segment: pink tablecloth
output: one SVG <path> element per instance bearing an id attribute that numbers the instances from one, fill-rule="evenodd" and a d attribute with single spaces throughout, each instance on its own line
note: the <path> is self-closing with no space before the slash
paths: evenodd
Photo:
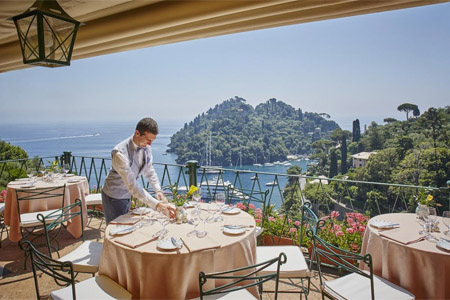
<path id="1" fill-rule="evenodd" d="M 416 218 L 416 214 L 386 214 L 375 217 L 374 219 L 384 220 L 400 224 L 399 228 L 380 230 L 369 225 L 365 233 L 362 248 L 362 254 L 370 253 L 372 256 L 374 273 L 379 276 L 388 280 L 408 290 L 416 296 L 416 299 L 450 299 L 450 252 L 438 248 L 435 243 L 425 240 L 410 243 L 406 245 L 405 237 L 410 237 L 411 240 L 415 240 L 420 237 L 419 233 L 421 227 Z M 440 232 L 433 232 L 432 235 L 438 238 L 443 237 L 449 239 L 443 233 L 446 229 L 440 217 Z M 400 237 L 401 242 L 394 241 L 395 237 Z M 386 236 L 382 236 L 384 232 Z"/>
<path id="2" fill-rule="evenodd" d="M 178 252 L 174 251 L 160 250 L 157 246 L 157 240 L 142 244 L 146 240 L 151 240 L 153 235 L 163 227 L 157 222 L 141 228 L 127 236 L 111 237 L 109 233 L 116 225 L 109 225 L 106 230 L 102 256 L 99 268 L 99 274 L 108 276 L 132 293 L 133 299 L 188 299 L 198 297 L 199 293 L 198 275 L 200 271 L 209 272 L 225 270 L 256 264 L 256 246 L 255 223 L 253 217 L 242 211 L 238 215 L 226 217 L 226 223 L 248 224 L 250 227 L 243 233 L 239 235 L 226 235 L 221 231 L 225 221 L 205 224 L 208 234 L 205 238 L 187 237 L 186 234 L 194 228 L 191 224 L 167 224 L 168 237 L 182 238 L 185 242 L 185 246 Z M 136 241 L 130 248 L 122 243 L 133 243 L 133 239 L 143 239 Z M 257 296 L 256 288 L 251 291 Z M 133 249 L 134 245 L 140 245 Z M 201 250 L 202 246 L 206 250 Z"/>
<path id="3" fill-rule="evenodd" d="M 58 178 L 51 182 L 45 182 L 39 179 L 35 183 L 35 188 L 54 187 L 61 186 L 66 184 L 65 197 L 65 205 L 74 203 L 77 198 L 82 201 L 84 226 L 87 224 L 87 211 L 85 203 L 85 195 L 89 193 L 89 185 L 85 177 L 75 176 L 77 177 Z M 9 235 L 9 239 L 14 242 L 18 242 L 22 237 L 20 232 L 18 211 L 17 207 L 16 188 L 21 188 L 21 184 L 15 184 L 14 182 L 7 185 L 7 194 L 5 203 L 4 220 L 5 224 L 10 225 Z M 60 208 L 60 201 L 47 201 L 45 199 L 34 201 L 33 205 L 27 207 L 24 212 L 21 205 L 21 213 L 55 209 Z M 82 233 L 80 224 L 81 220 L 80 218 L 74 218 L 67 226 L 67 230 L 76 238 L 80 237 Z M 28 182 L 23 181 L 22 185 Z"/>

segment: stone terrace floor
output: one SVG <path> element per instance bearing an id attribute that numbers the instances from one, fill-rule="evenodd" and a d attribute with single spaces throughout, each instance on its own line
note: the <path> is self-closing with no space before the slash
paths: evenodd
<path id="1" fill-rule="evenodd" d="M 0 252 L 0 299 L 36 299 L 33 275 L 30 266 L 25 271 L 23 268 L 24 256 L 17 243 L 9 241 L 4 232 Z M 91 222 L 85 230 L 85 240 L 103 241 L 103 236 L 105 227 L 105 223 L 98 218 L 92 218 Z M 74 239 L 67 231 L 63 230 L 59 239 L 61 248 L 60 253 L 62 256 L 71 251 L 81 243 L 81 239 L 74 244 Z M 43 275 L 39 280 L 40 294 L 45 297 L 53 290 L 59 288 L 49 276 Z M 311 290 L 308 299 L 316 300 L 321 298 L 319 287 L 319 282 L 317 272 L 316 272 L 311 284 Z M 282 300 L 299 299 L 306 299 L 298 294 L 289 294 L 279 293 L 278 299 Z M 263 300 L 274 299 L 274 295 L 269 293 L 263 293 Z M 79 280 L 89 279 L 90 275 L 86 274 L 79 274 L 77 278 Z M 271 283 L 266 283 L 264 289 L 271 289 Z M 281 285 L 284 290 L 290 287 Z"/>

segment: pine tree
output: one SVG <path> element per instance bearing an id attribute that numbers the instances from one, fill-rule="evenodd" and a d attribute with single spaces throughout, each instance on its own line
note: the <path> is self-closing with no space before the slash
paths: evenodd
<path id="1" fill-rule="evenodd" d="M 353 121 L 352 139 L 352 142 L 359 142 L 361 137 L 361 135 L 360 124 L 359 119 L 357 119 Z"/>
<path id="2" fill-rule="evenodd" d="M 329 177 L 331 178 L 337 175 L 338 174 L 337 157 L 336 151 L 335 149 L 331 149 L 330 154 L 330 164 Z"/>

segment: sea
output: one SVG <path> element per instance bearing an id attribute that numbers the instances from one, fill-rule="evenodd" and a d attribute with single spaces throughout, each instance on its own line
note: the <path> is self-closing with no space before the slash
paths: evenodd
<path id="1" fill-rule="evenodd" d="M 0 133 L 0 139 L 23 148 L 28 154 L 30 158 L 35 156 L 44 157 L 53 157 L 62 155 L 66 151 L 70 151 L 72 155 L 101 158 L 110 158 L 112 149 L 116 144 L 132 135 L 135 129 L 136 122 L 118 122 L 64 123 L 15 124 L 8 126 L 2 126 Z M 152 150 L 154 162 L 165 164 L 176 164 L 176 155 L 167 151 L 171 136 L 183 127 L 184 123 L 173 121 L 159 121 L 159 133 L 152 145 Z M 279 208 L 282 196 L 278 187 L 283 188 L 287 181 L 287 176 L 278 176 L 279 186 L 265 186 L 266 184 L 274 181 L 274 175 L 267 175 L 263 174 L 259 176 L 262 189 L 269 189 L 271 194 L 271 203 Z M 290 166 L 286 165 L 262 166 L 246 165 L 227 167 L 227 169 L 284 174 Z M 251 177 L 256 174 L 243 172 L 240 178 L 242 187 L 250 189 L 254 183 Z M 309 160 L 290 160 L 290 164 L 300 166 L 303 171 L 307 171 Z M 234 183 L 235 177 L 235 172 L 225 172 L 222 179 Z M 207 177 L 198 180 L 213 180 L 217 174 L 208 174 Z M 157 166 L 156 171 L 161 179 L 163 166 Z M 108 162 L 107 168 L 111 167 Z"/>

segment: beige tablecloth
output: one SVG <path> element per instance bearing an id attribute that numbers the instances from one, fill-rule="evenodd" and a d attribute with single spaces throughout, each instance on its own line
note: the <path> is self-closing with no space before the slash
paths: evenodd
<path id="1" fill-rule="evenodd" d="M 108 276 L 125 288 L 133 295 L 133 299 L 187 299 L 199 297 L 198 275 L 201 270 L 206 273 L 231 269 L 256 264 L 256 246 L 255 223 L 253 217 L 242 211 L 238 215 L 226 217 L 226 223 L 233 223 L 234 218 L 241 226 L 243 222 L 249 226 L 245 232 L 239 235 L 227 235 L 222 232 L 224 222 L 206 223 L 207 236 L 203 238 L 187 237 L 187 233 L 193 230 L 193 225 L 171 223 L 166 227 L 169 232 L 166 237 L 180 238 L 186 243 L 179 251 L 173 250 L 160 250 L 157 246 L 158 241 L 153 239 L 154 234 L 163 228 L 158 222 L 143 227 L 127 235 L 111 237 L 109 233 L 116 225 L 109 225 L 106 230 L 102 256 L 99 268 L 99 274 Z M 251 291 L 257 296 L 256 288 Z M 210 281 L 209 289 L 214 282 Z M 199 229 L 204 225 L 200 224 Z"/>
<path id="2" fill-rule="evenodd" d="M 372 256 L 374 273 L 379 276 L 388 280 L 408 290 L 416 296 L 416 299 L 450 299 L 450 252 L 438 248 L 435 243 L 425 240 L 410 242 L 420 238 L 419 232 L 421 229 L 415 214 L 386 214 L 375 217 L 374 219 L 384 220 L 400 224 L 398 228 L 380 230 L 369 225 L 366 230 L 362 247 L 362 254 L 370 253 Z M 438 217 L 440 232 L 433 232 L 432 235 L 438 238 L 444 237 L 450 239 L 442 233 L 448 229 L 442 224 L 442 219 Z M 396 237 L 401 241 L 395 241 Z"/>
<path id="3" fill-rule="evenodd" d="M 61 186 L 66 184 L 65 195 L 64 201 L 66 205 L 74 203 L 77 198 L 82 201 L 84 226 L 87 224 L 87 211 L 85 203 L 85 195 L 89 193 L 89 185 L 85 177 L 75 176 L 73 177 L 65 177 L 57 178 L 52 182 L 46 182 L 38 178 L 35 183 L 35 188 L 54 187 Z M 9 239 L 14 242 L 18 242 L 22 237 L 20 232 L 18 211 L 17 206 L 16 190 L 28 182 L 23 180 L 19 183 L 16 181 L 8 184 L 7 189 L 7 194 L 5 203 L 4 222 L 10 226 L 9 235 Z M 40 200 L 32 201 L 32 204 L 23 209 L 21 204 L 21 213 L 33 212 L 60 208 L 61 202 L 56 199 L 50 201 L 44 200 Z M 73 218 L 67 226 L 67 230 L 76 238 L 80 237 L 82 233 L 80 224 L 81 220 L 80 218 Z M 71 182 L 71 181 L 79 180 L 75 182 Z"/>

